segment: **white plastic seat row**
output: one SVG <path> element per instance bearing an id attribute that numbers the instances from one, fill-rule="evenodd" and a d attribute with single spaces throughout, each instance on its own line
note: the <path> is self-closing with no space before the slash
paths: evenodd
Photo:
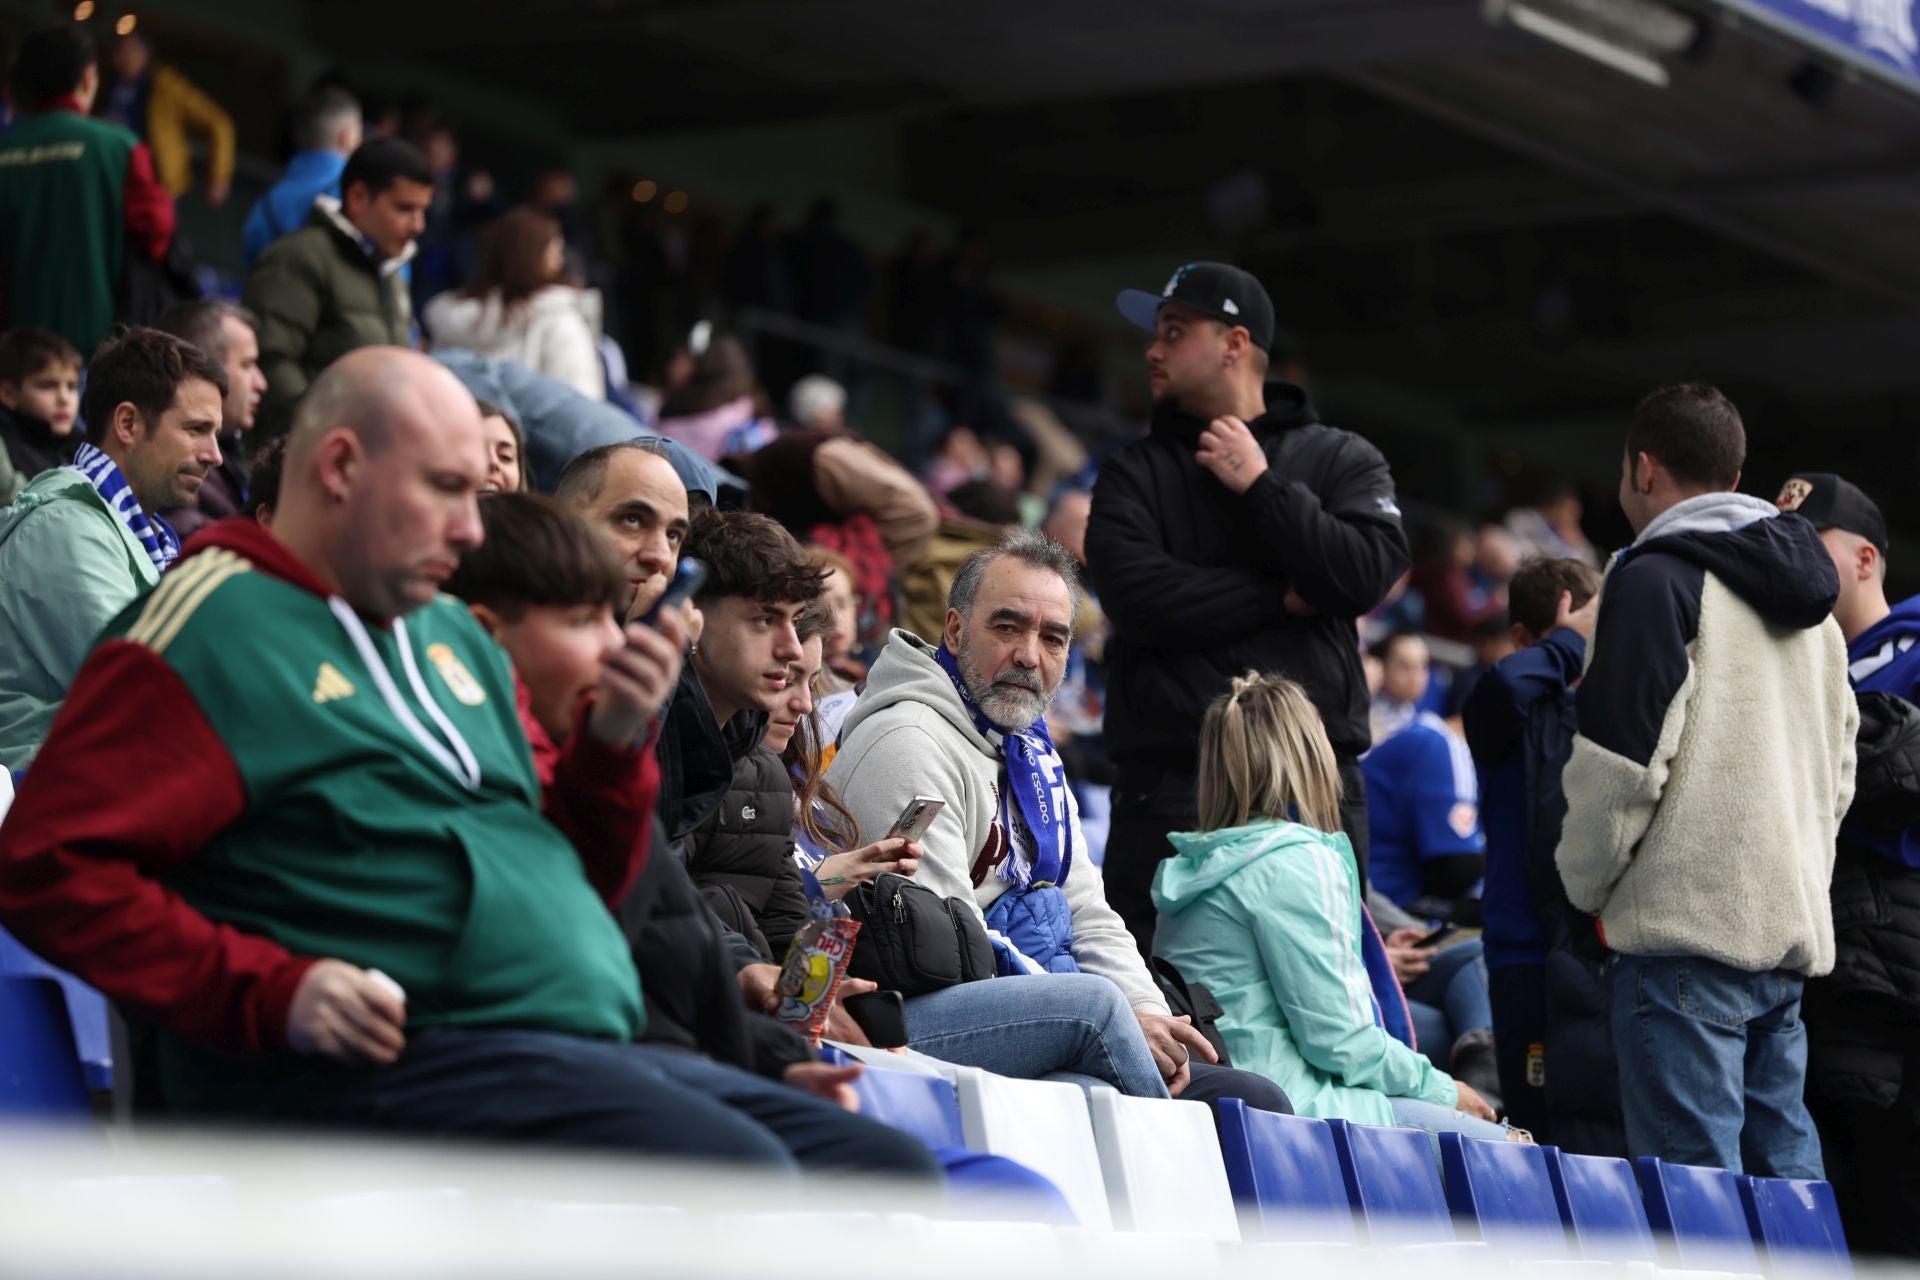
<path id="1" fill-rule="evenodd" d="M 924 1057 L 868 1052 L 856 1054 L 872 1068 L 938 1073 L 955 1085 L 966 1143 L 970 1148 L 1014 1160 L 1049 1178 L 1058 1186 L 1085 1229 L 1181 1234 L 1204 1240 L 1239 1241 L 1237 1216 L 1211 1114 L 1203 1103 L 1125 1097 L 1109 1087 L 1086 1090 L 1072 1083 L 1015 1079 Z"/>

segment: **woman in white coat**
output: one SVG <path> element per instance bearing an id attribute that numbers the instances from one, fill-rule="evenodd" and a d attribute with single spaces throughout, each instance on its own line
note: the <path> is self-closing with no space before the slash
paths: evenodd
<path id="1" fill-rule="evenodd" d="M 599 292 L 573 286 L 565 276 L 565 243 L 556 220 L 529 207 L 518 207 L 499 218 L 485 233 L 476 280 L 467 288 L 441 294 L 429 301 L 422 317 L 435 347 L 465 350 L 486 358 L 513 362 L 565 383 L 596 401 L 606 399 L 605 377 L 599 350 L 601 307 Z"/>

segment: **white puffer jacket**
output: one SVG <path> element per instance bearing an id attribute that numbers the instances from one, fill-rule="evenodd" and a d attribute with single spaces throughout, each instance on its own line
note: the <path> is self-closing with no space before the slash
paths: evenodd
<path id="1" fill-rule="evenodd" d="M 496 294 L 479 300 L 451 291 L 429 300 L 422 315 L 435 348 L 465 350 L 484 358 L 515 363 L 564 383 L 595 400 L 606 400 L 606 384 L 599 351 L 602 305 L 598 291 L 551 284 L 515 308 L 503 309 Z"/>

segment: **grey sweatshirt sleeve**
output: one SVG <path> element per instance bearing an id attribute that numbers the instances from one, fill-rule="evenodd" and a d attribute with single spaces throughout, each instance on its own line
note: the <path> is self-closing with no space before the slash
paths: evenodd
<path id="1" fill-rule="evenodd" d="M 925 728 L 907 719 L 884 725 L 863 726 L 836 755 L 826 777 L 859 823 L 862 844 L 882 839 L 915 795 L 938 797 L 947 804 L 920 842 L 923 853 L 915 881 L 944 897 L 963 899 L 979 911 L 971 881 L 971 866 L 985 840 L 985 824 L 977 820 L 980 813 L 991 815 L 991 797 L 978 794 L 981 789 L 964 764 Z M 970 847 L 969 836 L 977 828 L 981 840 Z"/>

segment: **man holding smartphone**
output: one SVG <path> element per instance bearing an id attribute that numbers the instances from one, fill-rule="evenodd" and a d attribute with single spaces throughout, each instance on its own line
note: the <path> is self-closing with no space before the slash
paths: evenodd
<path id="1" fill-rule="evenodd" d="M 943 897 L 974 905 L 995 943 L 1002 981 L 968 983 L 918 998 L 909 1012 L 913 1047 L 948 1060 L 1016 1076 L 1053 1069 L 1036 1061 L 1040 1029 L 1023 1036 L 1019 1019 L 1084 1027 L 1096 1039 L 1109 1080 L 1133 1094 L 1173 1094 L 1202 1101 L 1232 1095 L 1264 1110 L 1291 1110 L 1280 1088 L 1261 1076 L 1214 1065 L 1217 1053 L 1188 1019 L 1174 1017 L 1119 916 L 1108 905 L 1099 867 L 1087 855 L 1076 809 L 1045 726 L 1045 712 L 1063 681 L 1075 614 L 1077 570 L 1070 552 L 1038 532 L 1021 530 L 967 560 L 953 582 L 942 643 L 937 649 L 905 631 L 894 630 L 843 730 L 841 749 L 826 775 L 863 830 L 885 830 L 921 797 L 946 802 L 923 836 L 917 881 Z M 941 1004 L 1003 996 L 1010 1001 L 1003 1024 L 978 1026 L 978 1009 L 945 1009 Z M 1014 1010 L 1010 1002 L 1049 987 L 1058 993 L 1052 1008 Z M 1117 991 L 1121 1006 L 1113 1026 L 1104 1023 Z M 1125 1024 L 1129 1007 L 1139 1032 Z"/>
<path id="2" fill-rule="evenodd" d="M 1105 866 L 1113 904 L 1146 954 L 1156 922 L 1150 891 L 1156 867 L 1171 851 L 1165 835 L 1194 825 L 1195 744 L 1207 704 L 1226 689 L 1229 675 L 1251 669 L 1283 674 L 1301 683 L 1320 712 L 1341 768 L 1343 820 L 1365 879 L 1368 829 L 1364 786 L 1357 763 L 1371 741 L 1355 621 L 1377 605 L 1410 563 L 1388 463 L 1369 442 L 1319 423 L 1302 388 L 1266 379 L 1276 324 L 1271 299 L 1255 277 L 1230 265 L 1202 262 L 1179 267 L 1159 294 L 1129 289 L 1117 299 L 1123 315 L 1154 335 L 1145 355 L 1154 406 L 1150 433 L 1118 450 L 1101 468 L 1085 538 L 1087 573 L 1115 632 L 1108 648 L 1107 746 L 1118 772 Z"/>

